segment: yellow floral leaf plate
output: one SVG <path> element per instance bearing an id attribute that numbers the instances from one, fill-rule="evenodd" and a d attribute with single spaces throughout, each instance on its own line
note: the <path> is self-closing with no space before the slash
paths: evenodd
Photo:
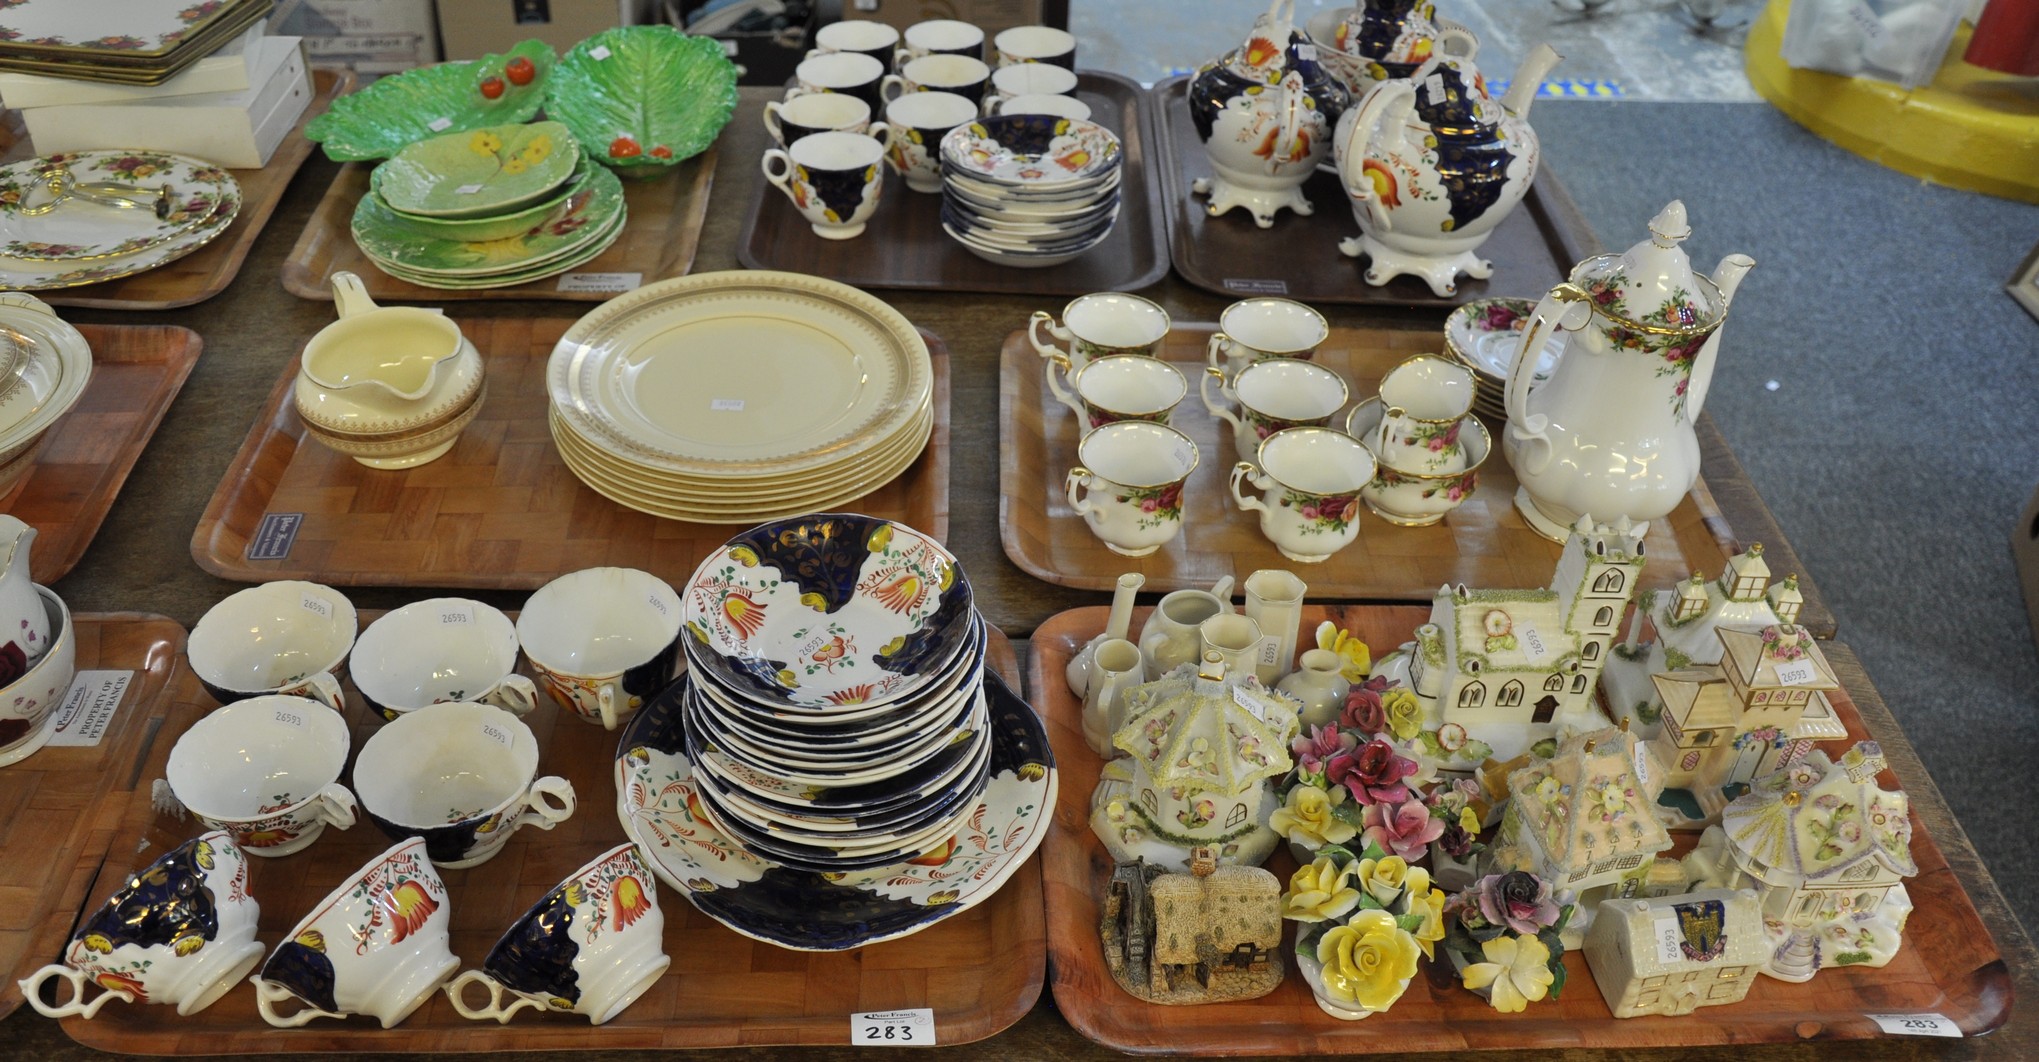
<path id="1" fill-rule="evenodd" d="M 483 218 L 516 211 L 547 197 L 571 177 L 579 157 L 579 145 L 562 123 L 546 121 L 523 125 L 504 125 L 436 136 L 408 145 L 371 173 L 371 188 L 395 211 L 434 218 L 457 219 Z"/>
<path id="2" fill-rule="evenodd" d="M 357 245 L 378 264 L 392 263 L 410 272 L 450 277 L 477 277 L 516 272 L 565 255 L 585 245 L 597 233 L 609 230 L 625 209 L 621 183 L 611 172 L 596 167 L 586 190 L 569 197 L 556 212 L 525 233 L 495 240 L 472 242 L 445 239 L 421 233 L 376 197 L 363 197 L 355 211 L 350 228 Z"/>

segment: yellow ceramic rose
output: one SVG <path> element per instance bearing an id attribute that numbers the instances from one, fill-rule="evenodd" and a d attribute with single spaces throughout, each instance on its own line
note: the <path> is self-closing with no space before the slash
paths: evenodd
<path id="1" fill-rule="evenodd" d="M 1341 844 L 1355 836 L 1358 831 L 1354 825 L 1334 815 L 1330 796 L 1323 788 L 1307 785 L 1297 785 L 1289 791 L 1284 806 L 1275 810 L 1270 817 L 1269 827 L 1287 839 L 1314 850 L 1328 844 Z"/>
<path id="2" fill-rule="evenodd" d="M 1395 687 L 1381 693 L 1384 716 L 1388 728 L 1398 740 L 1413 740 L 1422 730 L 1422 706 L 1414 692 L 1405 688 Z"/>
<path id="3" fill-rule="evenodd" d="M 1405 879 L 1412 873 L 1403 857 L 1395 855 L 1374 859 L 1362 859 L 1358 864 L 1358 876 L 1361 888 L 1384 906 L 1393 903 L 1405 888 Z M 1414 872 L 1423 874 L 1427 886 L 1427 870 Z"/>
<path id="4" fill-rule="evenodd" d="M 1461 809 L 1459 817 L 1460 828 L 1469 835 L 1478 835 L 1483 825 L 1479 815 L 1475 813 L 1472 807 L 1468 806 Z"/>
<path id="5" fill-rule="evenodd" d="M 1283 896 L 1283 917 L 1301 922 L 1320 922 L 1344 916 L 1360 904 L 1361 895 L 1353 881 L 1357 867 L 1349 862 L 1339 867 L 1332 858 L 1326 856 L 1298 869 L 1291 879 L 1288 892 Z"/>
<path id="6" fill-rule="evenodd" d="M 1430 888 L 1426 873 L 1425 879 L 1420 886 L 1411 882 L 1405 903 L 1408 914 L 1420 914 L 1424 920 L 1412 933 L 1426 957 L 1435 960 L 1435 944 L 1443 940 L 1446 934 L 1443 912 L 1446 897 L 1442 891 Z"/>
<path id="7" fill-rule="evenodd" d="M 1370 651 L 1366 644 L 1350 632 L 1342 630 L 1333 622 L 1327 620 L 1320 624 L 1315 633 L 1315 637 L 1318 647 L 1334 652 L 1342 658 L 1341 676 L 1355 685 L 1368 679 L 1371 667 Z"/>
<path id="8" fill-rule="evenodd" d="M 1394 917 L 1385 911 L 1367 910 L 1355 915 L 1348 923 L 1328 929 L 1317 941 L 1315 956 L 1323 964 L 1322 977 L 1327 996 L 1375 1011 L 1387 1009 L 1399 998 L 1417 971 L 1419 950 L 1416 939 L 1398 926 Z"/>
<path id="9" fill-rule="evenodd" d="M 1505 1013 L 1522 1012 L 1529 1003 L 1545 998 L 1555 978 L 1549 967 L 1550 952 L 1542 941 L 1532 936 L 1503 935 L 1487 941 L 1481 946 L 1487 962 L 1469 964 L 1462 972 L 1462 983 L 1470 990 L 1489 988 L 1489 1001 L 1495 1010 Z"/>

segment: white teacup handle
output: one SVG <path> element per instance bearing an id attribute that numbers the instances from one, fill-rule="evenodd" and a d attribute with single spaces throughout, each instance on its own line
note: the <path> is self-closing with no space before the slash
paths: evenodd
<path id="1" fill-rule="evenodd" d="M 570 782 L 558 776 L 544 776 L 534 782 L 526 793 L 526 810 L 512 823 L 512 829 L 528 825 L 544 830 L 549 830 L 571 817 L 577 806 L 576 796 Z"/>
<path id="2" fill-rule="evenodd" d="M 1207 343 L 1207 367 L 1220 371 L 1221 375 L 1230 356 L 1229 351 L 1235 340 L 1221 330 L 1213 333 Z"/>
<path id="3" fill-rule="evenodd" d="M 810 90 L 799 84 L 787 89 L 783 97 L 784 101 L 788 102 L 805 95 L 811 94 L 814 90 Z"/>
<path id="4" fill-rule="evenodd" d="M 443 990 L 457 1012 L 471 1020 L 494 1020 L 506 1024 L 514 1014 L 523 1009 L 541 1007 L 538 1001 L 519 995 L 506 1007 L 502 1004 L 506 987 L 482 970 L 469 970 L 444 986 Z M 471 1008 L 464 1002 L 463 995 L 467 985 L 477 983 L 482 985 L 491 993 L 489 1002 L 485 1007 Z"/>
<path id="5" fill-rule="evenodd" d="M 131 1003 L 135 998 L 131 993 L 116 989 L 106 989 L 97 997 L 88 1003 L 83 999 L 90 983 L 83 972 L 64 965 L 52 964 L 40 969 L 28 977 L 19 981 L 18 985 L 28 1003 L 40 1014 L 53 1018 L 81 1016 L 90 1020 L 107 1001 L 118 998 Z M 53 1007 L 43 1002 L 40 988 L 52 977 L 61 979 L 69 983 L 72 990 L 70 1000 Z"/>
<path id="6" fill-rule="evenodd" d="M 895 133 L 890 123 L 880 122 L 875 122 L 868 126 L 865 134 L 877 141 L 885 153 L 889 156 Z"/>
<path id="7" fill-rule="evenodd" d="M 537 703 L 537 693 L 535 684 L 523 675 L 511 674 L 480 700 L 484 702 L 504 709 L 519 717 L 525 716 L 533 710 Z"/>
<path id="8" fill-rule="evenodd" d="M 761 160 L 761 170 L 766 180 L 786 194 L 790 199 L 794 196 L 789 184 L 793 165 L 787 152 L 777 147 L 765 150 Z M 774 169 L 774 162 L 780 163 L 783 168 L 776 173 Z"/>
<path id="9" fill-rule="evenodd" d="M 1070 507 L 1079 514 L 1088 514 L 1091 510 L 1091 505 L 1086 496 L 1079 495 L 1079 490 L 1087 490 L 1094 475 L 1085 468 L 1078 466 L 1070 470 L 1065 479 L 1065 494 Z"/>
<path id="10" fill-rule="evenodd" d="M 1204 376 L 1200 382 L 1200 396 L 1206 408 L 1215 416 L 1231 424 L 1235 431 L 1243 430 L 1242 418 L 1226 406 L 1214 400 L 1211 394 L 1211 383 L 1216 380 L 1221 395 L 1230 396 L 1223 369 L 1213 366 L 1206 368 Z"/>
<path id="11" fill-rule="evenodd" d="M 879 97 L 885 104 L 893 101 L 913 90 L 911 83 L 899 75 L 893 74 L 887 74 L 880 80 Z"/>
<path id="12" fill-rule="evenodd" d="M 1045 311 L 1035 311 L 1030 315 L 1027 330 L 1029 341 L 1036 351 L 1044 358 L 1069 358 L 1061 350 L 1050 343 L 1043 341 L 1039 333 L 1040 327 L 1045 324 L 1049 336 L 1067 342 L 1073 340 L 1073 333 L 1056 321 L 1051 314 Z"/>
<path id="13" fill-rule="evenodd" d="M 1047 386 L 1054 397 L 1082 418 L 1087 416 L 1085 409 L 1073 390 L 1075 383 L 1072 373 L 1067 386 L 1057 378 L 1072 372 L 1070 359 L 1060 351 L 1050 347 L 1044 358 L 1044 370 Z"/>
<path id="14" fill-rule="evenodd" d="M 764 105 L 762 117 L 763 124 L 773 139 L 783 146 L 785 142 L 785 137 L 780 112 L 785 105 L 779 101 L 767 101 Z"/>
<path id="15" fill-rule="evenodd" d="M 618 724 L 617 700 L 620 695 L 615 682 L 603 682 L 597 692 L 597 707 L 599 720 L 606 730 L 614 730 Z"/>
<path id="16" fill-rule="evenodd" d="M 894 49 L 892 66 L 896 69 L 901 68 L 907 63 L 916 58 L 908 47 L 902 46 Z"/>
<path id="17" fill-rule="evenodd" d="M 306 697 L 320 702 L 337 712 L 344 712 L 346 702 L 340 684 L 330 672 L 321 671 L 308 676 L 293 686 L 279 692 L 286 695 Z"/>
<path id="18" fill-rule="evenodd" d="M 344 1019 L 345 1015 L 320 1009 L 304 1003 L 296 1013 L 287 1016 L 281 1015 L 275 1010 L 276 1004 L 299 998 L 286 988 L 257 975 L 249 979 L 256 992 L 259 1012 L 267 1023 L 278 1028 L 294 1028 L 302 1026 L 319 1017 Z"/>
<path id="19" fill-rule="evenodd" d="M 379 308 L 368 293 L 365 284 L 357 274 L 342 270 L 334 273 L 329 280 L 339 317 L 343 318 L 374 311 Z"/>
<path id="20" fill-rule="evenodd" d="M 1245 495 L 1241 490 L 1242 481 L 1249 481 L 1261 489 L 1267 489 L 1272 483 L 1262 475 L 1253 463 L 1241 461 L 1235 465 L 1230 477 L 1230 490 L 1236 505 L 1243 510 L 1269 511 L 1266 504 L 1259 499 Z"/>
<path id="21" fill-rule="evenodd" d="M 357 819 L 357 805 L 355 797 L 347 787 L 336 782 L 325 786 L 318 795 L 319 817 L 334 827 L 343 831 L 352 827 Z"/>
<path id="22" fill-rule="evenodd" d="M 985 116 L 994 116 L 998 114 L 1002 105 L 1011 98 L 1001 93 L 994 93 L 986 96 L 983 106 L 983 112 Z"/>

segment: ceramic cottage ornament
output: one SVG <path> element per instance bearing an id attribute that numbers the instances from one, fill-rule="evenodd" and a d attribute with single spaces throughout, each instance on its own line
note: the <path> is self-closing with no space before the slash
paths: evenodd
<path id="1" fill-rule="evenodd" d="M 1751 891 L 1712 889 L 1684 895 L 1650 899 L 1618 899 L 1604 902 L 1583 947 L 1595 982 L 1616 1019 L 1655 1014 L 1683 1015 L 1702 1007 L 1732 1004 L 1745 998 L 1768 951 L 1759 905 Z"/>
<path id="2" fill-rule="evenodd" d="M 1189 873 L 1168 873 L 1141 860 L 1118 864 L 1108 885 L 1099 926 L 1106 960 L 1115 981 L 1127 992 L 1151 1003 L 1180 1005 L 1249 1000 L 1268 994 L 1279 985 L 1285 972 L 1279 955 L 1282 933 L 1281 887 L 1274 875 L 1257 867 L 1219 864 L 1215 850 L 1201 847 L 1192 853 Z"/>
<path id="3" fill-rule="evenodd" d="M 1252 866 L 1265 861 L 1279 838 L 1267 824 L 1272 807 L 1266 783 L 1290 770 L 1289 742 L 1297 733 L 1297 707 L 1291 700 L 1262 686 L 1250 671 L 1230 676 L 1208 655 L 1201 671 L 1185 665 L 1156 682 L 1126 691 L 1124 725 L 1113 736 L 1113 746 L 1129 755 L 1105 764 L 1091 802 L 1091 826 L 1116 861 L 1143 860 L 1169 868 L 1185 868 L 1191 850 L 1210 846 L 1224 862 Z"/>
<path id="4" fill-rule="evenodd" d="M 1238 49 L 1201 69 L 1188 86 L 1188 103 L 1194 125 L 1209 155 L 1216 176 L 1194 180 L 1193 192 L 1210 196 L 1206 212 L 1215 217 L 1241 205 L 1250 210 L 1258 227 L 1268 228 L 1283 207 L 1308 216 L 1314 209 L 1300 188 L 1330 153 L 1330 133 L 1350 99 L 1345 89 L 1316 62 L 1316 50 L 1293 28 L 1294 0 L 1275 0 Z"/>
<path id="5" fill-rule="evenodd" d="M 1695 274 L 1680 243 L 1691 235 L 1682 203 L 1674 201 L 1649 222 L 1651 236 L 1623 253 L 1586 259 L 1536 305 L 1511 369 L 1505 394 L 1508 425 L 1503 434 L 1503 450 L 1519 481 L 1515 506 L 1539 533 L 1560 542 L 1583 513 L 1643 522 L 1667 515 L 1689 491 L 1699 476 L 1700 456 L 1693 425 L 1702 410 L 1715 366 L 1719 337 L 1734 292 L 1754 262 L 1740 253 L 1724 257 L 1711 278 Z M 1547 379 L 1531 384 L 1537 366 L 1523 352 L 1541 357 L 1547 340 L 1562 332 L 1571 333 Z"/>
<path id="6" fill-rule="evenodd" d="M 1339 172 L 1362 234 L 1339 245 L 1344 255 L 1369 258 L 1365 281 L 1378 287 L 1403 274 L 1419 276 L 1440 298 L 1454 293 L 1459 272 L 1480 279 L 1492 275 L 1492 265 L 1475 252 L 1527 193 L 1541 157 L 1537 138 L 1526 118 L 1540 83 L 1561 57 L 1547 45 L 1537 45 L 1517 68 L 1506 96 L 1495 100 L 1470 56 L 1433 55 L 1407 80 L 1387 80 L 1376 85 L 1341 118 L 1334 140 Z"/>

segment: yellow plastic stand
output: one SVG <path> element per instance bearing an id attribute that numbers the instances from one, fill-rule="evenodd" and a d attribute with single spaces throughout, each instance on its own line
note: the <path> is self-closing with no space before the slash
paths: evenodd
<path id="1" fill-rule="evenodd" d="M 1962 25 L 1932 83 L 1909 91 L 1889 82 L 1790 68 L 1779 55 L 1790 0 L 1772 0 L 1747 35 L 1746 71 L 1756 91 L 1794 120 L 1841 147 L 1896 170 L 1945 185 L 2030 202 L 2039 202 L 2039 79 L 2013 77 L 1962 62 L 1970 27 Z"/>

